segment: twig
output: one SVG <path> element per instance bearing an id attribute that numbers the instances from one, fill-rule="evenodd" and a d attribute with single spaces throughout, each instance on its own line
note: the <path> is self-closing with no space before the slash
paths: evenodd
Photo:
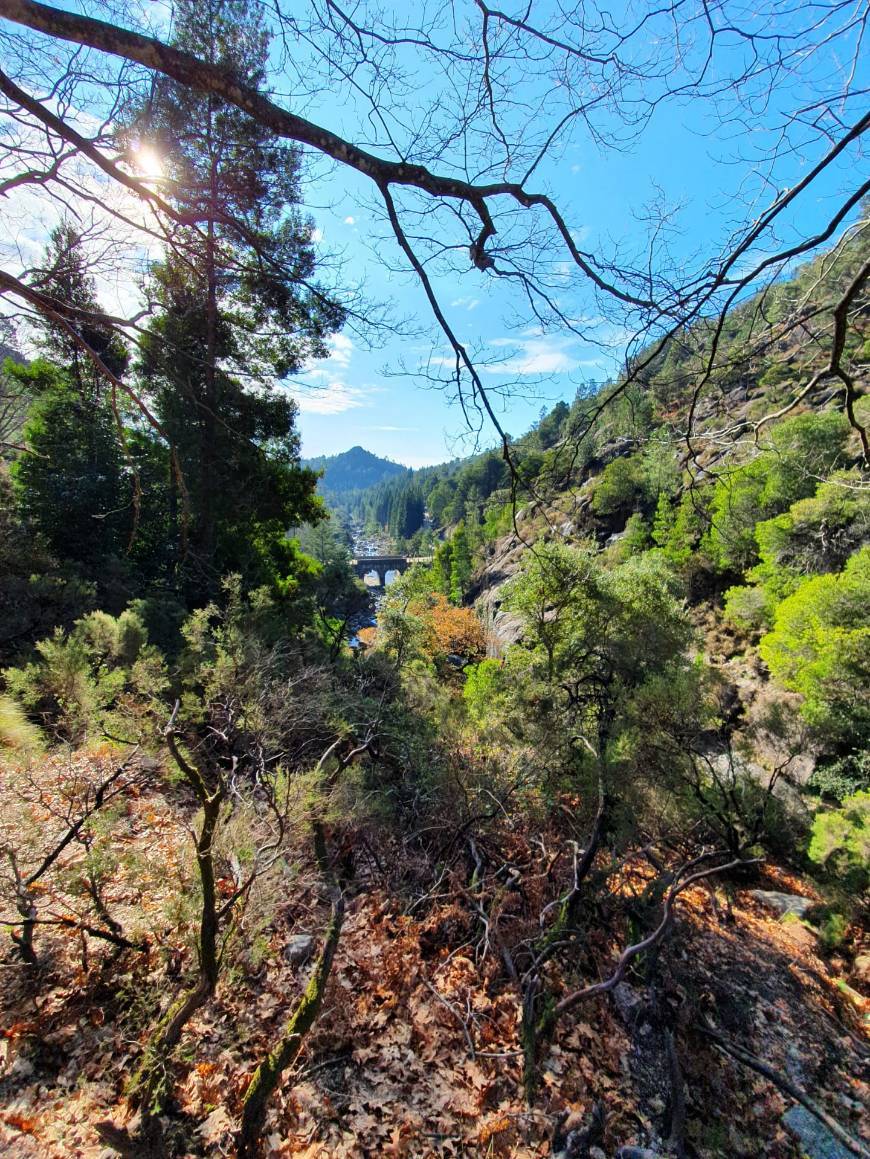
<path id="1" fill-rule="evenodd" d="M 554 1013 L 557 1018 L 583 1000 L 613 990 L 623 978 L 630 962 L 633 958 L 657 945 L 664 937 L 671 922 L 674 903 L 682 892 L 693 884 L 714 874 L 740 866 L 758 863 L 761 859 L 744 860 L 737 858 L 728 863 L 695 873 L 681 881 L 677 876 L 665 900 L 662 919 L 654 931 L 640 942 L 627 947 L 621 954 L 613 974 L 607 979 L 566 995 L 555 1007 Z M 684 873 L 704 859 L 715 854 L 705 853 L 689 862 L 679 873 Z"/>
<path id="2" fill-rule="evenodd" d="M 475 1059 L 477 1054 L 472 1037 L 467 1024 L 461 1014 L 422 974 L 420 979 L 424 985 L 433 995 L 454 1017 L 459 1023 L 462 1028 L 465 1039 L 472 1059 Z"/>

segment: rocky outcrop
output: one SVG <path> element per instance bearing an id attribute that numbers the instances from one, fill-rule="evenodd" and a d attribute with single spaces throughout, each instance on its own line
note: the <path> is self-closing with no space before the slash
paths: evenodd
<path id="1" fill-rule="evenodd" d="M 601 539 L 602 531 L 592 516 L 589 493 L 563 493 L 560 506 L 545 506 L 535 501 L 518 511 L 515 530 L 485 547 L 483 557 L 472 578 L 468 599 L 475 607 L 487 634 L 489 654 L 496 657 L 521 638 L 521 626 L 519 619 L 502 608 L 504 585 L 519 572 L 524 554 L 530 544 L 555 541 L 575 542 L 595 536 Z"/>

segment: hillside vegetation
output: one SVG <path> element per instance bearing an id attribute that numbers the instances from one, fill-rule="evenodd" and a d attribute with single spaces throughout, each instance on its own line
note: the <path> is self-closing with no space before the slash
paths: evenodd
<path id="1" fill-rule="evenodd" d="M 305 461 L 305 465 L 321 474 L 318 490 L 333 507 L 353 505 L 358 499 L 358 494 L 387 480 L 407 476 L 408 469 L 399 464 L 377 456 L 358 445 L 349 450 L 333 456 L 323 456 Z"/>

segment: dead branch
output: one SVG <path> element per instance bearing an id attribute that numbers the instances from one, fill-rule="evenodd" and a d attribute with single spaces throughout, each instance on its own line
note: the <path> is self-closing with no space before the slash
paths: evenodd
<path id="1" fill-rule="evenodd" d="M 812 1098 L 788 1078 L 741 1046 L 731 1042 L 705 1022 L 697 1026 L 701 1033 L 712 1040 L 719 1049 L 750 1069 L 770 1080 L 784 1093 L 802 1105 L 813 1115 L 852 1153 L 862 1159 L 870 1159 L 870 1152 L 860 1142 L 855 1139 Z"/>

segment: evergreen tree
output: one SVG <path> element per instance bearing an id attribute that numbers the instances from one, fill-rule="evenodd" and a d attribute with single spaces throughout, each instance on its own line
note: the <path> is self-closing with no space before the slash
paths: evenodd
<path id="1" fill-rule="evenodd" d="M 451 541 L 452 546 L 450 584 L 450 597 L 454 603 L 461 604 L 467 592 L 473 568 L 467 533 L 463 522 L 457 526 Z"/>
<path id="2" fill-rule="evenodd" d="M 33 400 L 25 431 L 26 449 L 15 466 L 14 475 L 19 505 L 28 524 L 41 536 L 52 553 L 74 569 L 83 579 L 95 582 L 101 597 L 109 603 L 123 603 L 130 593 L 123 578 L 129 569 L 126 554 L 135 521 L 133 470 L 125 460 L 123 440 L 110 398 L 111 390 L 82 344 L 94 351 L 114 374 L 123 374 L 127 361 L 126 347 L 113 331 L 95 318 L 101 312 L 81 236 L 67 220 L 52 230 L 42 266 L 34 275 L 42 292 L 50 296 L 60 320 L 46 319 L 39 324 L 38 345 L 48 357 L 31 363 L 29 367 L 8 367 Z"/>
<path id="3" fill-rule="evenodd" d="M 95 406 L 100 395 L 105 393 L 106 383 L 100 381 L 100 374 L 82 343 L 94 351 L 113 374 L 122 375 L 127 366 L 128 354 L 123 342 L 113 330 L 94 317 L 100 309 L 81 235 L 67 218 L 51 231 L 44 258 L 44 266 L 33 271 L 40 291 L 49 298 L 64 324 L 47 317 L 38 323 L 40 348 L 50 361 L 61 367 L 81 395 L 83 403 Z"/>
<path id="4" fill-rule="evenodd" d="M 239 570 L 247 583 L 280 582 L 294 566 L 293 550 L 286 539 L 286 527 L 319 518 L 315 472 L 300 470 L 295 402 L 275 383 L 314 357 L 326 355 L 325 337 L 341 325 L 344 313 L 313 284 L 312 223 L 299 213 L 299 153 L 234 107 L 163 78 L 130 133 L 153 140 L 168 174 L 167 195 L 193 224 L 176 230 L 168 256 L 153 269 L 154 293 L 161 311 L 145 340 L 140 370 L 154 392 L 159 418 L 178 455 L 187 493 L 173 495 L 173 537 L 179 546 L 182 585 L 189 600 L 198 603 L 216 593 L 222 573 Z M 247 0 L 181 0 L 175 7 L 175 46 L 232 72 L 247 84 L 262 87 L 269 42 L 260 6 Z"/>

